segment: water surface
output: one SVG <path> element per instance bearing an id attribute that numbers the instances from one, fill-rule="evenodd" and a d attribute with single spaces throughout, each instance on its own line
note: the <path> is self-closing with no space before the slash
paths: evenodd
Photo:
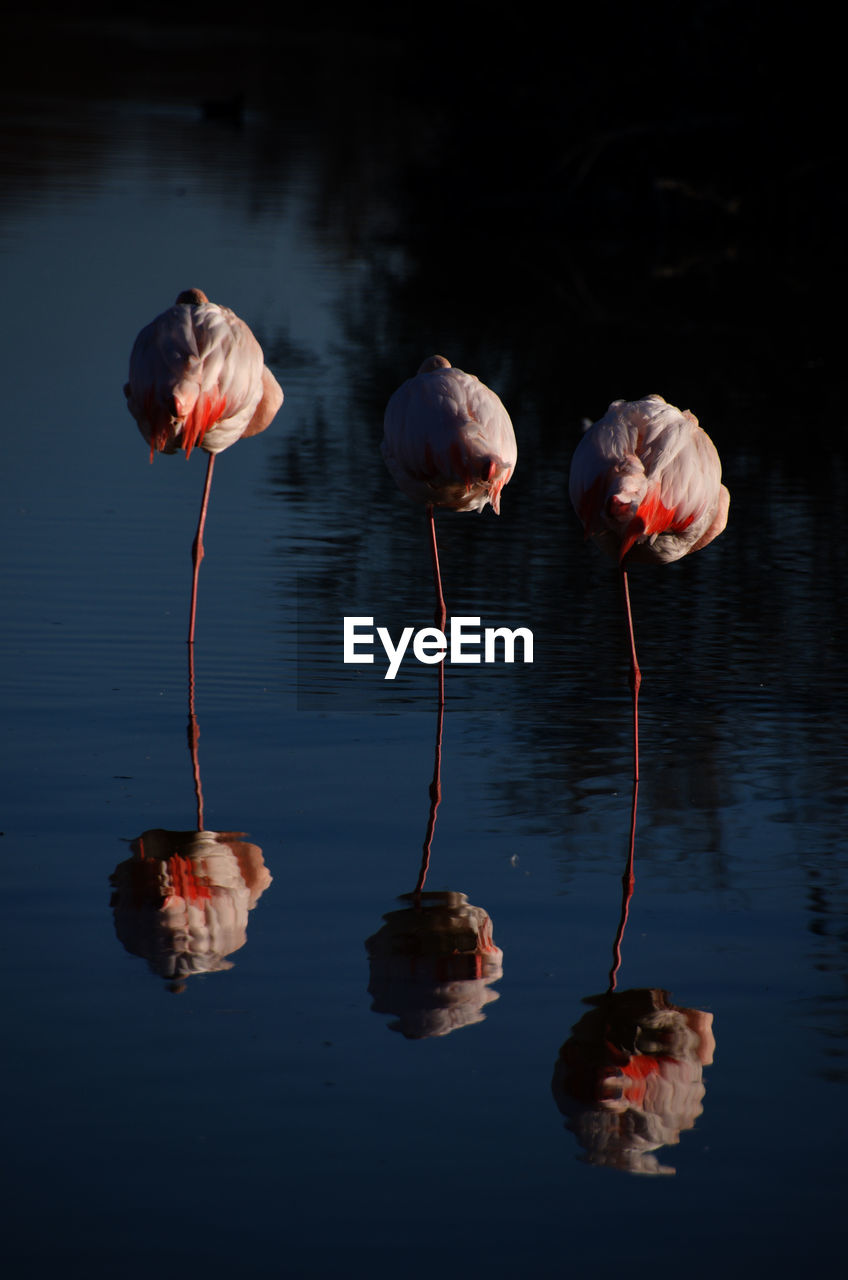
<path id="1" fill-rule="evenodd" d="M 612 215 L 617 171 L 608 156 L 567 206 L 561 185 L 542 202 L 516 157 L 493 201 L 469 184 L 464 202 L 435 200 L 427 176 L 456 177 L 448 124 L 457 105 L 393 74 L 402 33 L 363 36 L 342 78 L 344 40 L 282 29 L 267 37 L 294 67 L 288 86 L 263 73 L 240 115 L 213 119 L 177 74 L 168 33 L 144 25 L 95 29 L 124 60 L 124 76 L 9 85 L 2 251 L 7 294 L 4 501 L 4 920 L 11 1191 L 7 1251 L 18 1275 L 233 1273 L 330 1276 L 342 1267 L 385 1276 L 474 1266 L 490 1275 L 683 1266 L 693 1275 L 832 1268 L 841 1254 L 842 1098 L 845 1082 L 846 724 L 845 543 L 826 532 L 848 489 L 830 338 L 812 302 L 828 242 L 724 214 L 694 225 L 669 208 L 637 233 Z M 397 679 L 341 662 L 344 615 L 372 616 L 380 626 L 429 625 L 434 607 L 423 516 L 397 492 L 378 455 L 384 403 L 432 350 L 481 376 L 501 394 L 515 422 L 520 460 L 500 516 L 437 516 L 448 611 L 534 632 L 534 664 L 447 669 L 438 806 L 423 904 L 413 902 L 430 812 L 438 707 L 435 669 L 406 662 Z M 643 687 L 635 881 L 615 984 L 624 1005 L 586 1003 L 608 989 L 630 827 L 630 712 L 616 572 L 585 546 L 567 502 L 568 463 L 583 420 L 654 389 L 698 414 L 720 450 L 733 503 L 727 533 L 693 560 L 632 577 Z M 121 395 L 134 333 L 192 284 L 234 307 L 253 326 L 287 398 L 271 430 L 226 452 L 216 469 L 200 586 L 194 708 L 199 735 L 190 751 L 186 646 L 190 553 L 204 460 L 148 456 Z M 602 226 L 590 229 L 597 186 L 608 196 Z M 610 1071 L 626 1101 L 609 1102 Z M 486 138 L 484 112 L 465 123 Z"/>

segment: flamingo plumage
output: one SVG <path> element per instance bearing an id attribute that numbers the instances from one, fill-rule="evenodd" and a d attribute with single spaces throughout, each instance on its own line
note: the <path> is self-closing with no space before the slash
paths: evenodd
<path id="1" fill-rule="evenodd" d="M 706 547 L 726 526 L 730 497 L 721 480 L 721 463 L 715 447 L 692 413 L 678 409 L 656 394 L 634 402 L 614 401 L 605 415 L 585 432 L 573 455 L 569 485 L 570 498 L 587 536 L 617 560 L 621 571 L 630 647 L 634 726 L 634 778 L 638 779 L 638 695 L 641 677 L 636 655 L 626 567 L 633 562 L 666 564 Z"/>
<path id="2" fill-rule="evenodd" d="M 499 397 L 474 376 L 452 366 L 444 356 L 434 355 L 423 362 L 415 377 L 408 379 L 392 396 L 385 411 L 382 453 L 387 466 L 401 491 L 414 501 L 425 504 L 437 596 L 436 625 L 443 630 L 446 618 L 434 524 L 434 506 L 460 511 L 481 511 L 488 503 L 499 515 L 501 492 L 513 474 L 518 450 L 511 420 Z"/>
<path id="3" fill-rule="evenodd" d="M 202 540 L 215 456 L 240 439 L 258 434 L 269 426 L 283 402 L 283 392 L 271 371 L 265 366 L 263 351 L 247 324 L 230 309 L 210 302 L 200 289 L 181 291 L 174 305 L 154 319 L 137 336 L 131 353 L 129 379 L 124 388 L 128 407 L 150 449 L 151 463 L 157 451 L 171 454 L 182 450 L 188 458 L 195 447 L 205 450 L 209 457 L 198 526 L 192 549 L 193 577 L 188 643 L 193 645 L 198 571 L 204 553 Z"/>

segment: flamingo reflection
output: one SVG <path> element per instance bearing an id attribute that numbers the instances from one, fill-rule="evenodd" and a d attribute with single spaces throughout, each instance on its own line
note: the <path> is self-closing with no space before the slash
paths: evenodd
<path id="1" fill-rule="evenodd" d="M 204 829 L 204 804 L 198 754 L 199 731 L 195 709 L 194 647 L 189 645 L 189 702 L 188 741 L 194 782 L 197 829 L 188 831 L 148 830 L 129 844 L 133 856 L 119 864 L 110 878 L 113 891 L 111 899 L 116 935 L 129 953 L 144 957 L 154 973 L 168 981 L 170 991 L 181 992 L 190 976 L 233 968 L 227 957 L 245 945 L 248 915 L 272 880 L 259 846 L 246 842 L 243 832 L 217 832 Z"/>
<path id="2" fill-rule="evenodd" d="M 502 977 L 502 951 L 494 944 L 491 919 L 484 910 L 469 903 L 465 893 L 437 891 L 402 895 L 399 900 L 409 905 L 385 915 L 383 927 L 365 943 L 371 960 L 369 992 L 373 997 L 372 1010 L 396 1017 L 389 1027 L 410 1039 L 444 1036 L 459 1028 L 485 1020 L 484 1007 L 499 998 L 489 985 Z"/>
<path id="3" fill-rule="evenodd" d="M 594 1007 L 580 1019 L 560 1051 L 551 1086 L 557 1105 L 584 1150 L 587 1163 L 639 1174 L 674 1174 L 675 1168 L 661 1163 L 655 1151 L 679 1142 L 681 1132 L 692 1129 L 703 1110 L 703 1067 L 712 1063 L 715 1044 L 710 1013 L 673 1005 L 666 990 L 654 988 L 612 992 L 585 1000 Z"/>
<path id="4" fill-rule="evenodd" d="M 660 988 L 632 989 L 619 992 L 616 988 L 622 960 L 622 945 L 635 885 L 634 860 L 638 784 L 634 780 L 628 852 L 622 882 L 621 910 L 613 946 L 613 961 L 606 993 L 585 998 L 591 1009 L 576 1023 L 561 1049 L 552 1080 L 553 1097 L 583 1149 L 587 1163 L 645 1175 L 674 1174 L 675 1168 L 662 1164 L 656 1153 L 662 1146 L 678 1144 L 682 1131 L 693 1128 L 704 1107 L 703 1067 L 712 1063 L 715 1045 L 712 1014 L 671 1004 L 668 992 Z"/>
<path id="5" fill-rule="evenodd" d="M 466 894 L 453 891 L 425 891 L 438 809 L 441 801 L 441 768 L 444 715 L 444 664 L 439 662 L 437 714 L 433 776 L 429 789 L 429 811 L 415 891 L 399 896 L 404 906 L 383 916 L 383 926 L 365 942 L 370 961 L 369 993 L 373 996 L 372 1010 L 395 1017 L 388 1027 L 410 1039 L 444 1036 L 459 1028 L 485 1020 L 484 1007 L 499 998 L 490 985 L 502 976 L 503 951 L 494 944 L 492 922 L 486 911 L 469 903 Z"/>
<path id="6" fill-rule="evenodd" d="M 183 832 L 152 829 L 131 842 L 132 857 L 120 863 L 109 880 L 113 887 L 111 903 L 117 937 L 129 953 L 145 957 L 153 973 L 171 983 L 171 990 L 181 991 L 189 977 L 233 968 L 227 957 L 245 945 L 248 915 L 272 880 L 259 847 L 244 841 L 241 832 L 187 831 Z"/>

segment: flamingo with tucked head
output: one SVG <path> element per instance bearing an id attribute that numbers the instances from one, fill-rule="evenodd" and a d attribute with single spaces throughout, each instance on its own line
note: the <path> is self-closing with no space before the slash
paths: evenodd
<path id="1" fill-rule="evenodd" d="M 730 497 L 721 480 L 721 463 L 714 445 L 690 411 L 681 411 L 656 394 L 634 402 L 614 401 L 605 415 L 585 432 L 572 457 L 569 486 L 570 498 L 588 536 L 618 561 L 621 571 L 630 649 L 634 728 L 634 778 L 638 780 L 638 693 L 642 678 L 636 655 L 626 567 L 631 562 L 666 564 L 705 547 L 726 527 Z"/>
<path id="2" fill-rule="evenodd" d="M 195 446 L 205 451 L 209 457 L 198 526 L 192 549 L 193 577 L 188 643 L 193 645 L 199 565 L 204 553 L 202 541 L 215 456 L 242 438 L 260 433 L 269 426 L 283 402 L 283 391 L 265 363 L 262 349 L 247 324 L 230 309 L 210 302 L 200 289 L 181 291 L 174 305 L 154 319 L 137 335 L 131 355 L 129 379 L 124 388 L 128 407 L 150 449 L 151 463 L 155 452 L 191 454 Z"/>
<path id="3" fill-rule="evenodd" d="M 387 466 L 401 491 L 414 501 L 425 504 L 437 600 L 436 625 L 443 632 L 446 618 L 434 522 L 434 506 L 460 511 L 481 511 L 488 503 L 499 515 L 501 492 L 513 474 L 517 458 L 517 447 L 511 419 L 498 396 L 474 376 L 452 366 L 446 358 L 436 354 L 423 362 L 416 376 L 407 380 L 392 396 L 385 411 L 382 453 Z"/>

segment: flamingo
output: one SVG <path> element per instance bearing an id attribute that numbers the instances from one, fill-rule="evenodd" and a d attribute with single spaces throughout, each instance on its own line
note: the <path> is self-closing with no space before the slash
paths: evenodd
<path id="1" fill-rule="evenodd" d="M 601 419 L 588 428 L 577 447 L 571 463 L 569 495 L 587 536 L 620 562 L 630 652 L 630 685 L 633 697 L 634 781 L 639 777 L 638 734 L 638 695 L 642 677 L 637 661 L 626 567 L 632 562 L 667 564 L 705 547 L 726 528 L 730 496 L 721 479 L 721 463 L 714 445 L 691 412 L 681 411 L 656 394 L 637 401 L 614 401 Z"/>
<path id="2" fill-rule="evenodd" d="M 209 456 L 197 530 L 192 547 L 193 578 L 188 643 L 193 646 L 199 566 L 204 554 L 202 538 L 208 504 L 215 456 L 241 438 L 258 434 L 269 426 L 283 402 L 283 391 L 265 363 L 262 349 L 247 324 L 230 309 L 210 302 L 201 289 L 181 291 L 174 305 L 151 322 L 137 335 L 131 355 L 129 379 L 124 388 L 128 407 L 150 449 L 151 463 L 156 451 L 171 454 L 183 449 L 188 459 L 194 447 L 202 448 Z"/>
<path id="3" fill-rule="evenodd" d="M 437 601 L 436 626 L 444 632 L 446 617 L 435 532 L 434 506 L 460 511 L 482 510 L 488 503 L 499 515 L 501 491 L 511 478 L 518 456 L 512 421 L 498 396 L 474 376 L 452 366 L 444 356 L 434 355 L 423 362 L 416 376 L 407 380 L 392 396 L 385 411 L 382 453 L 387 466 L 401 491 L 416 502 L 425 504 Z"/>

